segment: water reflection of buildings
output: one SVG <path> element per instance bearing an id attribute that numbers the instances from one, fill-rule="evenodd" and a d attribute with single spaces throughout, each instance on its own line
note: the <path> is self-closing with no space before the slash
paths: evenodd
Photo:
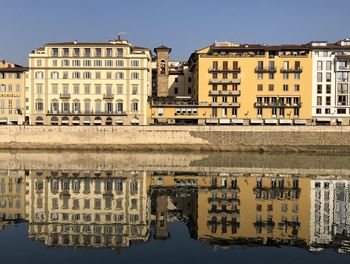
<path id="1" fill-rule="evenodd" d="M 0 230 L 5 228 L 6 225 L 10 223 L 16 223 L 22 221 L 25 217 L 25 201 L 24 203 L 25 195 L 25 182 L 24 171 L 0 170 Z"/>
<path id="2" fill-rule="evenodd" d="M 134 243 L 149 241 L 152 231 L 154 239 L 169 239 L 169 223 L 179 220 L 186 223 L 190 237 L 211 245 L 229 246 L 234 245 L 263 246 L 277 246 L 282 245 L 295 246 L 315 251 L 330 247 L 341 253 L 350 253 L 350 180 L 346 178 L 297 175 L 274 173 L 246 173 L 182 172 L 108 171 L 41 170 L 20 171 L 3 169 L 0 173 L 0 226 L 26 219 L 29 225 L 29 238 L 42 241 L 48 246 L 94 247 L 107 247 L 112 248 L 127 247 Z"/>
<path id="3" fill-rule="evenodd" d="M 309 179 L 296 177 L 289 175 L 246 175 L 213 173 L 200 176 L 195 175 L 189 176 L 169 176 L 153 175 L 151 182 L 152 193 L 159 193 L 160 189 L 163 197 L 166 188 L 174 188 L 178 186 L 183 189 L 192 189 L 196 194 L 196 199 L 190 199 L 197 202 L 196 207 L 198 211 L 192 215 L 192 222 L 196 225 L 189 230 L 196 229 L 195 238 L 213 244 L 227 245 L 236 244 L 252 244 L 275 245 L 283 244 L 307 246 L 309 237 L 309 215 L 310 207 L 309 200 L 310 194 L 309 189 Z M 164 229 L 167 223 L 158 222 L 159 217 L 167 214 L 164 204 L 160 207 L 163 212 L 157 212 L 157 229 Z M 159 208 L 158 199 L 151 199 L 158 203 L 154 208 Z M 173 200 L 173 196 L 169 198 L 164 200 Z"/>
<path id="4" fill-rule="evenodd" d="M 319 251 L 329 247 L 335 248 L 340 253 L 350 252 L 350 181 L 348 180 L 333 178 L 323 178 L 319 177 L 312 180 L 310 184 L 311 186 L 311 227 L 310 234 L 311 232 L 310 244 L 312 250 Z"/>
<path id="5" fill-rule="evenodd" d="M 27 220 L 29 224 L 29 237 L 35 239 L 43 241 L 48 246 L 98 247 L 108 247 L 113 248 L 130 246 L 132 242 L 147 241 L 149 237 L 149 200 L 147 196 L 147 190 L 146 173 L 140 172 L 119 173 L 108 171 L 50 171 L 31 171 L 27 181 Z"/>

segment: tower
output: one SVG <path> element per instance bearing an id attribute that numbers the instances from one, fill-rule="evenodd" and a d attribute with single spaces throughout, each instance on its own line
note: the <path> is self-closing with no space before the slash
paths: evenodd
<path id="1" fill-rule="evenodd" d="M 168 68 L 169 55 L 172 49 L 162 45 L 162 46 L 159 47 L 154 49 L 154 50 L 157 55 L 157 72 L 156 76 L 157 94 L 158 97 L 164 97 L 168 96 L 169 75 Z"/>

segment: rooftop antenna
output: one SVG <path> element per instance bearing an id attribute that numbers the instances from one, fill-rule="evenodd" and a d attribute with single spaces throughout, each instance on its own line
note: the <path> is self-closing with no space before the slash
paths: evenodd
<path id="1" fill-rule="evenodd" d="M 121 40 L 121 36 L 124 35 L 128 34 L 126 33 L 128 32 L 118 32 L 118 40 Z"/>

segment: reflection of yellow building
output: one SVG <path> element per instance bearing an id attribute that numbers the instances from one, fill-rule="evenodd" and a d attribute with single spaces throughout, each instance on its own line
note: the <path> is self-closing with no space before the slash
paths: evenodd
<path id="1" fill-rule="evenodd" d="M 0 173 L 0 230 L 8 223 L 20 221 L 25 218 L 25 179 L 23 171 L 7 170 L 1 170 Z"/>
<path id="2" fill-rule="evenodd" d="M 155 123 L 159 122 L 176 123 L 191 122 L 195 124 L 277 124 L 305 124 L 311 122 L 311 107 L 312 61 L 309 47 L 304 45 L 281 45 L 277 46 L 259 45 L 242 45 L 223 42 L 218 42 L 208 47 L 193 53 L 189 60 L 189 67 L 191 74 L 193 94 L 197 97 L 190 100 L 178 100 L 171 102 L 160 100 L 152 104 L 152 119 Z"/>
<path id="3" fill-rule="evenodd" d="M 271 175 L 267 176 L 224 174 L 212 174 L 205 176 L 162 176 L 156 175 L 152 177 L 151 188 L 161 188 L 182 187 L 194 188 L 198 190 L 196 220 L 197 238 L 212 243 L 238 243 L 251 242 L 260 244 L 279 243 L 308 245 L 309 239 L 309 228 L 310 192 L 309 179 L 283 175 Z"/>
<path id="4" fill-rule="evenodd" d="M 128 247 L 132 241 L 147 241 L 149 237 L 149 204 L 147 196 L 146 173 L 117 173 L 97 171 L 93 172 L 87 171 L 54 171 L 50 172 L 32 171 L 27 180 L 27 204 L 27 219 L 29 223 L 29 236 L 42 241 L 47 245 L 52 246 L 99 247 Z"/>

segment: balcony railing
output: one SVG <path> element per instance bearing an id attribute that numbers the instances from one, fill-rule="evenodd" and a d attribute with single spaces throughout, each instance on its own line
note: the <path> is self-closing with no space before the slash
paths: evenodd
<path id="1" fill-rule="evenodd" d="M 103 97 L 103 99 L 114 99 L 114 95 L 112 94 L 104 94 Z"/>
<path id="2" fill-rule="evenodd" d="M 221 95 L 226 96 L 228 95 L 239 96 L 241 95 L 241 91 L 239 90 L 232 90 L 234 91 L 228 90 L 210 90 L 209 92 L 209 96 L 219 96 Z"/>
<path id="3" fill-rule="evenodd" d="M 241 68 L 240 67 L 238 68 L 225 69 L 213 68 L 209 68 L 208 71 L 210 73 L 239 73 L 241 72 Z"/>
<path id="4" fill-rule="evenodd" d="M 256 67 L 255 70 L 256 73 L 275 73 L 277 72 L 276 67 L 265 67 L 267 68 L 261 67 Z"/>
<path id="5" fill-rule="evenodd" d="M 299 108 L 303 105 L 302 104 L 301 102 L 294 103 L 276 102 L 255 102 L 254 105 L 257 108 L 295 108 L 295 107 Z"/>
<path id="6" fill-rule="evenodd" d="M 346 66 L 338 66 L 337 69 L 339 71 L 350 71 L 350 65 Z"/>
<path id="7" fill-rule="evenodd" d="M 209 83 L 212 84 L 239 84 L 241 83 L 241 79 L 240 78 L 224 79 L 215 79 L 213 78 L 209 80 Z"/>
<path id="8" fill-rule="evenodd" d="M 71 95 L 67 93 L 67 95 L 65 92 L 64 94 L 60 94 L 60 99 L 70 99 L 71 97 Z"/>
<path id="9" fill-rule="evenodd" d="M 61 116 L 68 115 L 77 115 L 86 116 L 90 115 L 97 116 L 105 116 L 112 115 L 123 116 L 128 114 L 124 111 L 63 111 L 51 110 L 47 112 L 47 115 L 57 115 Z"/>
<path id="10" fill-rule="evenodd" d="M 304 70 L 300 67 L 296 68 L 288 68 L 282 67 L 280 70 L 281 73 L 300 73 Z"/>

